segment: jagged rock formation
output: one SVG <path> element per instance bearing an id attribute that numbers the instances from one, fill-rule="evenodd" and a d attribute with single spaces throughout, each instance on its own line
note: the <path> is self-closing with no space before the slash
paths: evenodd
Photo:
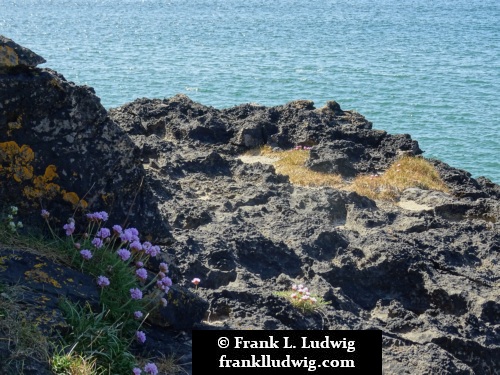
<path id="1" fill-rule="evenodd" d="M 308 166 L 319 171 L 339 173 L 348 179 L 358 174 L 381 172 L 401 154 L 422 154 L 417 142 L 408 135 L 392 135 L 372 128 L 372 124 L 356 112 L 343 110 L 334 101 L 317 110 L 311 101 L 297 101 L 271 108 L 246 104 L 223 110 L 204 106 L 180 95 L 164 100 L 140 99 L 106 113 L 91 88 L 74 85 L 52 70 L 27 67 L 0 73 L 0 139 L 30 146 L 34 153 L 33 175 L 42 175 L 47 165 L 55 165 L 58 176 L 51 181 L 85 199 L 91 209 L 107 209 L 115 221 L 132 223 L 163 246 L 179 293 L 191 291 L 206 301 L 204 320 L 177 321 L 172 310 L 152 324 L 162 324 L 164 333 L 193 326 L 203 329 L 380 329 L 383 333 L 383 367 L 386 374 L 492 374 L 500 372 L 499 224 L 500 212 L 500 187 L 485 178 L 473 179 L 469 174 L 438 161 L 433 162 L 453 194 L 411 189 L 405 191 L 398 205 L 379 202 L 342 189 L 297 187 L 266 163 L 244 163 L 239 156 L 246 150 L 266 143 L 284 150 L 297 145 L 312 146 Z M 288 288 L 294 282 L 302 282 L 331 303 L 324 313 L 304 316 L 273 293 Z M 19 184 L 31 187 L 32 177 L 12 182 L 4 172 L 6 181 L 1 186 L 2 200 L 19 202 Z M 71 202 L 41 197 L 43 204 L 61 215 L 72 213 Z M 198 276 L 202 281 L 195 291 L 189 280 Z M 33 200 L 24 209 L 38 209 L 39 200 Z"/>
<path id="2" fill-rule="evenodd" d="M 30 50 L 26 48 L 19 45 L 12 40 L 0 35 L 0 70 L 4 70 L 19 67 L 23 68 L 30 67 L 35 67 L 46 62 L 44 58 L 34 53 Z"/>

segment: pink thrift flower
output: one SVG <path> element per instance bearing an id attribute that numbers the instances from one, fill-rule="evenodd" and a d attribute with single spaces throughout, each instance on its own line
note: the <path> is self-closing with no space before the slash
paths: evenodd
<path id="1" fill-rule="evenodd" d="M 87 249 L 83 249 L 85 250 L 81 250 L 80 253 L 83 258 L 83 259 L 88 260 L 92 258 L 92 253 Z"/>
<path id="2" fill-rule="evenodd" d="M 100 211 L 102 212 L 97 212 L 91 213 L 86 215 L 89 220 L 98 222 L 101 221 L 107 221 L 108 219 L 108 214 L 104 211 Z"/>
<path id="3" fill-rule="evenodd" d="M 118 235 L 122 234 L 123 230 L 121 226 L 119 225 L 113 225 L 113 227 L 112 228 L 115 234 Z"/>
<path id="4" fill-rule="evenodd" d="M 143 313 L 140 311 L 135 311 L 133 315 L 135 316 L 133 317 L 137 320 L 139 320 L 143 317 Z"/>
<path id="5" fill-rule="evenodd" d="M 297 285 L 295 284 L 293 284 L 291 288 L 291 289 L 295 291 L 296 289 L 297 291 Z"/>
<path id="6" fill-rule="evenodd" d="M 123 233 L 121 233 L 120 238 L 125 242 L 139 241 L 139 232 L 134 228 L 128 228 L 124 230 L 123 229 Z"/>
<path id="7" fill-rule="evenodd" d="M 149 256 L 154 258 L 155 257 L 160 253 L 160 247 L 156 245 L 152 246 L 146 250 L 146 254 L 150 255 Z M 144 243 L 143 246 L 144 248 Z"/>
<path id="8" fill-rule="evenodd" d="M 147 273 L 146 269 L 142 268 L 140 268 L 135 271 L 136 275 L 139 279 L 143 281 L 147 279 Z"/>
<path id="9" fill-rule="evenodd" d="M 168 287 L 172 286 L 172 280 L 167 276 L 161 279 L 162 284 Z"/>
<path id="10" fill-rule="evenodd" d="M 43 209 L 42 208 L 41 213 L 42 218 L 47 219 L 49 219 L 47 218 L 51 215 L 50 214 L 47 210 Z"/>
<path id="11" fill-rule="evenodd" d="M 142 299 L 142 291 L 140 289 L 136 288 L 131 288 L 133 289 L 130 289 L 131 298 L 135 300 L 139 300 Z"/>
<path id="12" fill-rule="evenodd" d="M 143 262 L 139 261 L 138 260 L 135 264 L 136 268 L 140 268 L 144 266 Z"/>
<path id="13" fill-rule="evenodd" d="M 160 271 L 164 273 L 168 273 L 168 265 L 165 263 L 163 262 L 159 264 L 159 267 Z"/>
<path id="14" fill-rule="evenodd" d="M 133 374 L 134 375 L 140 375 L 142 372 L 143 371 L 139 368 L 135 368 L 132 370 Z"/>
<path id="15" fill-rule="evenodd" d="M 131 232 L 126 229 L 127 230 L 123 231 L 120 235 L 120 238 L 122 242 L 129 242 L 133 240 L 133 236 Z"/>
<path id="16" fill-rule="evenodd" d="M 163 307 L 166 307 L 168 305 L 168 301 L 164 298 L 161 298 L 161 303 Z"/>
<path id="17" fill-rule="evenodd" d="M 104 211 L 100 211 L 102 212 L 99 212 L 100 218 L 103 221 L 107 221 L 109 216 L 108 217 L 108 213 Z"/>
<path id="18" fill-rule="evenodd" d="M 195 285 L 197 286 L 201 281 L 199 278 L 193 278 L 191 282 Z"/>
<path id="19" fill-rule="evenodd" d="M 119 256 L 122 261 L 125 261 L 129 259 L 131 255 L 130 251 L 122 248 L 117 251 L 117 255 Z"/>
<path id="20" fill-rule="evenodd" d="M 68 236 L 72 235 L 75 229 L 75 223 L 76 222 L 72 221 L 62 227 L 65 229 L 66 233 L 67 237 Z"/>
<path id="21" fill-rule="evenodd" d="M 136 333 L 136 337 L 137 341 L 141 343 L 141 344 L 145 342 L 146 340 L 146 336 L 144 332 L 142 331 L 137 331 Z"/>
<path id="22" fill-rule="evenodd" d="M 135 228 L 131 227 L 133 228 L 126 229 L 129 230 L 132 234 L 133 236 L 138 237 L 139 235 L 139 231 Z"/>
<path id="23" fill-rule="evenodd" d="M 153 375 L 157 375 L 158 374 L 158 370 L 156 365 L 153 363 L 149 363 L 145 365 L 144 370 L 147 374 Z"/>
<path id="24" fill-rule="evenodd" d="M 99 276 L 97 279 L 97 284 L 101 287 L 109 286 L 110 282 L 108 278 L 104 276 Z"/>
<path id="25" fill-rule="evenodd" d="M 140 242 L 138 241 L 133 241 L 130 245 L 130 249 L 134 251 L 141 251 L 143 248 Z"/>
<path id="26" fill-rule="evenodd" d="M 111 233 L 109 229 L 107 228 L 101 228 L 96 235 L 96 236 L 102 238 L 100 239 L 104 239 L 110 237 Z"/>
<path id="27" fill-rule="evenodd" d="M 93 246 L 97 248 L 101 248 L 103 245 L 103 240 L 97 237 L 93 239 L 91 243 L 92 243 Z"/>

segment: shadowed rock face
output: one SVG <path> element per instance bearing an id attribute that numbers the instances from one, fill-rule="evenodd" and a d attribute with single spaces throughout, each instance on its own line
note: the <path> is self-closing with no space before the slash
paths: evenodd
<path id="1" fill-rule="evenodd" d="M 203 298 L 180 308 L 186 313 L 167 311 L 152 320 L 166 332 L 191 326 L 203 329 L 379 329 L 383 331 L 384 374 L 416 373 L 483 374 L 494 373 L 500 368 L 499 225 L 499 186 L 486 179 L 472 179 L 469 174 L 437 161 L 433 162 L 454 195 L 408 188 L 398 205 L 376 202 L 355 193 L 328 188 L 307 188 L 292 185 L 285 176 L 277 174 L 271 164 L 244 163 L 237 157 L 248 149 L 264 144 L 285 149 L 298 145 L 312 146 L 308 167 L 320 171 L 340 173 L 346 177 L 382 171 L 402 153 L 422 154 L 417 143 L 408 135 L 392 135 L 372 128 L 372 124 L 356 112 L 343 110 L 333 101 L 318 109 L 309 101 L 295 101 L 281 106 L 265 107 L 246 104 L 223 110 L 206 107 L 181 95 L 162 100 L 140 99 L 106 113 L 91 88 L 77 86 L 49 69 L 33 69 L 0 74 L 0 131 L 3 139 L 29 145 L 35 153 L 34 170 L 43 170 L 49 163 L 58 166 L 58 184 L 89 201 L 89 210 L 108 210 L 116 223 L 127 221 L 163 245 L 178 292 Z M 300 282 L 331 303 L 322 314 L 303 315 L 273 293 Z M 50 202 L 51 207 L 69 215 L 72 208 L 66 203 Z M 185 321 L 187 315 L 204 308 L 206 317 Z M 3 196 L 16 200 L 12 185 L 4 184 Z M 202 280 L 196 291 L 189 281 L 196 276 Z M 8 127 L 22 115 L 21 127 Z"/>
<path id="2" fill-rule="evenodd" d="M 12 165 L 22 169 L 28 166 L 32 168 L 32 178 L 20 178 L 18 182 L 8 173 L 3 174 L 7 181 L 0 186 L 0 190 L 6 201 L 31 209 L 37 209 L 36 215 L 23 209 L 25 224 L 40 222 L 39 211 L 44 206 L 63 222 L 75 212 L 75 206 L 69 201 L 62 199 L 64 192 L 74 192 L 89 204 L 89 209 L 106 209 L 120 224 L 141 221 L 142 227 L 168 234 L 168 228 L 162 227 L 160 216 L 151 210 L 154 198 L 144 181 L 145 173 L 139 157 L 140 151 L 122 129 L 109 119 L 105 110 L 91 87 L 76 85 L 50 69 L 41 70 L 31 68 L 0 74 L 0 127 L 1 141 L 15 142 L 19 147 L 29 147 L 34 156 L 31 161 L 21 159 L 22 154 L 3 153 L 4 172 Z M 48 166 L 54 166 L 55 173 L 50 180 L 44 181 Z M 25 192 L 29 188 L 38 191 L 31 196 Z M 37 175 L 44 177 L 36 182 Z M 135 215 L 141 212 L 141 220 Z"/>

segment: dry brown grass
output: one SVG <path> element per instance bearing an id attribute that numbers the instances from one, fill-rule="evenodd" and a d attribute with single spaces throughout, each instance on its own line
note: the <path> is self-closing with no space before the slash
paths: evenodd
<path id="1" fill-rule="evenodd" d="M 415 187 L 427 190 L 435 190 L 449 193 L 449 189 L 439 176 L 436 170 L 425 158 L 421 157 L 404 156 L 396 161 L 381 175 L 364 175 L 356 177 L 349 186 L 348 189 L 356 192 L 361 195 L 366 196 L 372 199 L 377 199 L 393 201 L 397 201 L 402 192 L 408 188 Z"/>
<path id="2" fill-rule="evenodd" d="M 403 190 L 413 187 L 429 190 L 435 190 L 449 193 L 449 189 L 439 176 L 435 168 L 424 157 L 403 156 L 395 162 L 381 175 L 362 175 L 357 177 L 351 182 L 345 181 L 340 175 L 316 172 L 304 167 L 309 155 L 309 150 L 302 150 L 274 151 L 268 146 L 263 146 L 246 152 L 248 156 L 266 156 L 276 160 L 273 164 L 277 173 L 288 176 L 291 183 L 301 186 L 316 187 L 327 186 L 356 192 L 361 195 L 374 199 L 397 201 Z"/>
<path id="3" fill-rule="evenodd" d="M 47 338 L 32 318 L 22 303 L 24 298 L 23 295 L 29 290 L 21 285 L 7 286 L 0 283 L 0 339 L 8 349 L 8 355 L 4 362 L 0 363 L 0 371 L 5 371 L 10 374 L 22 374 L 25 361 L 30 359 L 40 363 L 46 363 L 49 358 L 49 342 Z"/>
<path id="4" fill-rule="evenodd" d="M 71 265 L 71 260 L 61 249 L 61 244 L 53 240 L 48 240 L 38 235 L 33 235 L 29 233 L 23 234 L 13 233 L 0 224 L 0 250 L 8 250 L 14 252 L 24 252 L 32 254 L 36 256 L 41 256 L 50 259 L 52 262 L 63 265 Z"/>
<path id="5" fill-rule="evenodd" d="M 156 360 L 156 364 L 158 368 L 159 375 L 168 375 L 189 374 L 182 366 L 178 361 L 178 359 L 173 354 L 167 355 L 169 356 L 164 355 Z"/>
<path id="6" fill-rule="evenodd" d="M 254 156 L 266 156 L 277 159 L 273 164 L 277 173 L 288 176 L 291 183 L 301 186 L 316 187 L 326 186 L 339 188 L 344 185 L 343 178 L 339 175 L 324 173 L 313 171 L 305 167 L 305 164 L 309 156 L 309 150 L 300 150 L 274 151 L 268 146 L 264 146 L 250 151 L 246 154 Z"/>

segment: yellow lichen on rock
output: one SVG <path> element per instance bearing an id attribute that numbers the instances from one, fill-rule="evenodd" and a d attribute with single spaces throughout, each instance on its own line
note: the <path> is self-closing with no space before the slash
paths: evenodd
<path id="1" fill-rule="evenodd" d="M 19 65 L 19 58 L 17 54 L 14 50 L 14 49 L 8 46 L 4 45 L 5 46 L 0 46 L 0 66 L 10 67 L 14 67 L 18 65 Z"/>
<path id="2" fill-rule="evenodd" d="M 27 145 L 20 146 L 14 141 L 0 142 L 0 175 L 20 183 L 27 181 L 32 183 L 22 188 L 23 195 L 30 200 L 37 201 L 43 198 L 49 200 L 54 199 L 57 195 L 62 194 L 62 199 L 70 203 L 76 208 L 87 208 L 88 204 L 85 200 L 79 198 L 75 192 L 70 192 L 61 189 L 61 186 L 52 181 L 59 177 L 56 166 L 51 164 L 47 166 L 43 175 L 34 175 L 34 169 L 31 164 L 35 157 L 33 150 Z"/>
<path id="3" fill-rule="evenodd" d="M 34 158 L 34 153 L 30 147 L 26 145 L 19 146 L 15 141 L 8 141 L 0 143 L 0 175 L 4 174 L 8 177 L 12 177 L 17 182 L 30 179 L 33 177 L 33 167 L 30 165 Z"/>
<path id="4" fill-rule="evenodd" d="M 61 189 L 59 185 L 52 182 L 52 180 L 59 176 L 56 172 L 56 167 L 53 165 L 49 165 L 46 169 L 44 175 L 38 176 L 33 177 L 33 186 L 26 186 L 23 191 L 25 196 L 30 199 L 42 198 L 52 199 L 59 193 Z"/>
<path id="5" fill-rule="evenodd" d="M 7 135 L 10 136 L 12 135 L 12 131 L 15 130 L 21 129 L 22 127 L 22 115 L 19 115 L 16 120 L 17 121 L 10 122 L 6 125 L 8 125 Z"/>
<path id="6" fill-rule="evenodd" d="M 72 204 L 75 208 L 78 207 L 85 208 L 89 205 L 88 204 L 85 200 L 79 198 L 79 196 L 74 192 L 68 192 L 63 190 L 62 195 L 64 200 Z"/>
<path id="7" fill-rule="evenodd" d="M 35 270 L 26 271 L 24 274 L 27 279 L 36 282 L 44 283 L 49 284 L 57 288 L 61 288 L 61 286 L 59 282 L 53 278 L 51 277 L 45 272 L 39 269 L 33 269 Z"/>
<path id="8" fill-rule="evenodd" d="M 114 198 L 114 194 L 112 193 L 105 193 L 101 195 L 101 198 L 105 204 L 110 205 L 112 201 L 113 203 Z"/>

